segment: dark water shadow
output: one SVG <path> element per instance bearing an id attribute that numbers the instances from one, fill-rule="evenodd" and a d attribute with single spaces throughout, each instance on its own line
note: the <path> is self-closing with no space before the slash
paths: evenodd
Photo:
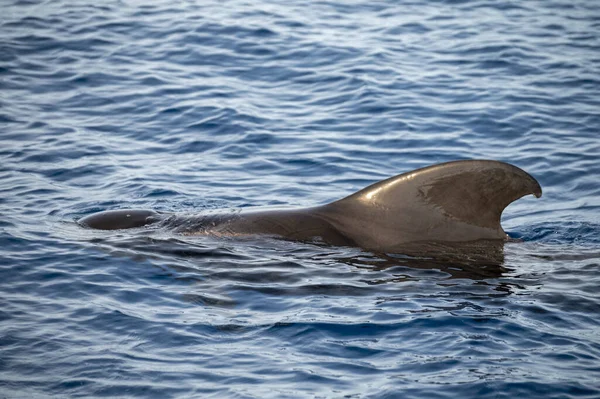
<path id="1" fill-rule="evenodd" d="M 113 256 L 125 256 L 139 261 L 148 260 L 176 272 L 180 277 L 195 280 L 194 275 L 226 279 L 235 278 L 250 281 L 262 280 L 280 284 L 293 283 L 297 278 L 294 274 L 314 273 L 323 274 L 331 273 L 331 268 L 341 264 L 349 266 L 356 271 L 377 271 L 377 278 L 372 281 L 362 280 L 368 284 L 396 283 L 406 281 L 408 274 L 412 278 L 427 278 L 426 274 L 420 272 L 437 271 L 437 278 L 441 280 L 464 279 L 479 281 L 499 279 L 513 270 L 504 265 L 504 243 L 497 241 L 480 241 L 465 243 L 417 243 L 407 246 L 405 254 L 393 254 L 366 252 L 358 248 L 332 247 L 318 242 L 306 243 L 293 243 L 266 237 L 243 238 L 185 237 L 169 235 L 152 235 L 158 231 L 142 229 L 116 235 L 95 234 L 86 241 Z M 381 273 L 387 274 L 388 278 L 381 278 Z M 347 277 L 339 276 L 341 282 Z M 353 276 L 349 274 L 348 279 L 352 280 Z"/>
<path id="2" fill-rule="evenodd" d="M 446 274 L 452 279 L 464 279 L 481 280 L 501 277 L 512 270 L 504 266 L 504 242 L 493 240 L 482 240 L 473 242 L 459 243 L 445 243 L 435 242 L 408 244 L 402 254 L 395 254 L 374 252 L 369 256 L 338 257 L 339 262 L 361 268 L 371 269 L 375 271 L 383 271 L 400 267 L 422 270 L 438 270 Z"/>

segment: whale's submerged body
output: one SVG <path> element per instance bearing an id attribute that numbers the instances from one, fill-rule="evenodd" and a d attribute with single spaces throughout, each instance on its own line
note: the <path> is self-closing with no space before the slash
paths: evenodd
<path id="1" fill-rule="evenodd" d="M 134 228 L 158 223 L 183 234 L 208 234 L 218 236 L 267 235 L 289 240 L 322 242 L 332 245 L 356 246 L 377 252 L 398 253 L 422 252 L 422 248 L 436 246 L 457 246 L 478 241 L 503 242 L 508 238 L 500 224 L 501 213 L 510 203 L 528 194 L 540 197 L 542 193 L 539 183 L 526 172 L 512 165 L 498 161 L 471 160 L 443 163 L 408 172 L 376 183 L 343 199 L 318 207 L 292 210 L 260 211 L 210 215 L 190 216 L 162 213 L 149 210 L 120 210 L 101 212 L 83 218 L 78 222 L 85 227 L 107 230 Z"/>

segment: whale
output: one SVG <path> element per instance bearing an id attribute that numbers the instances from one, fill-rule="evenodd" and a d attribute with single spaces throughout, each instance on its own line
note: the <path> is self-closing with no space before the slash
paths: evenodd
<path id="1" fill-rule="evenodd" d="M 78 224 L 89 229 L 114 230 L 137 228 L 162 227 L 184 235 L 208 235 L 218 237 L 256 237 L 267 236 L 293 241 L 316 242 L 334 246 L 350 246 L 381 253 L 423 254 L 437 249 L 443 251 L 453 248 L 472 249 L 478 247 L 477 243 L 488 242 L 496 246 L 510 239 L 501 226 L 501 217 L 504 210 L 510 203 L 526 195 L 542 196 L 542 189 L 537 180 L 522 169 L 504 162 L 492 160 L 461 160 L 437 164 L 400 174 L 373 184 L 342 199 L 323 205 L 302 209 L 250 210 L 190 215 L 139 209 L 123 209 L 98 212 L 79 219 Z"/>

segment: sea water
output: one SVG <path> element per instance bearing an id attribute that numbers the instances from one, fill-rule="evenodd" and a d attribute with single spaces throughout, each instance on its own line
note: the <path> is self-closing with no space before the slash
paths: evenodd
<path id="1" fill-rule="evenodd" d="M 0 398 L 94 397 L 381 398 L 599 398 L 600 386 L 600 2 L 580 0 L 518 1 L 174 1 L 5 0 L 0 7 Z M 506 244 L 502 265 L 447 264 L 393 254 L 375 254 L 360 249 L 274 240 L 183 236 L 161 229 L 94 231 L 76 225 L 77 218 L 102 210 L 133 208 L 192 213 L 265 206 L 300 207 L 322 204 L 344 197 L 376 181 L 437 162 L 479 158 L 507 161 L 536 176 L 545 191 L 541 199 L 526 197 L 507 208 L 502 219 L 505 231 L 523 241 Z"/>

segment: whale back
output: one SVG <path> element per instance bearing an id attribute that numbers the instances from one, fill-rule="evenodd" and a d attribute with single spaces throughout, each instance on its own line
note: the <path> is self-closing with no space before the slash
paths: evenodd
<path id="1" fill-rule="evenodd" d="M 500 225 L 501 213 L 510 203 L 528 194 L 541 196 L 541 187 L 534 178 L 519 168 L 499 161 L 471 160 L 444 163 L 412 171 L 381 181 L 340 200 L 321 207 L 318 212 L 341 232 L 351 238 L 359 246 L 373 250 L 392 251 L 405 247 L 408 243 L 431 242 L 459 242 L 506 239 L 506 235 Z"/>
<path id="2" fill-rule="evenodd" d="M 428 254 L 440 247 L 444 253 L 453 248 L 459 252 L 474 253 L 473 242 L 490 242 L 500 243 L 507 238 L 500 224 L 501 213 L 510 203 L 523 196 L 530 194 L 540 197 L 542 192 L 537 181 L 523 170 L 504 162 L 480 160 L 476 161 L 457 161 L 440 164 L 412 171 L 381 181 L 340 200 L 320 207 L 294 210 L 255 211 L 217 215 L 181 216 L 146 210 L 112 210 L 89 215 L 77 221 L 84 227 L 107 230 L 136 228 L 159 222 L 162 226 L 172 228 L 179 233 L 224 236 L 270 235 L 290 240 L 309 241 L 317 240 L 333 245 L 350 245 L 381 252 L 413 254 Z"/>
<path id="3" fill-rule="evenodd" d="M 79 220 L 78 223 L 82 226 L 102 230 L 114 230 L 136 228 L 141 227 L 154 222 L 157 220 L 158 213 L 151 210 L 129 209 L 125 209 L 121 210 L 115 210 L 100 212 L 87 216 Z"/>

